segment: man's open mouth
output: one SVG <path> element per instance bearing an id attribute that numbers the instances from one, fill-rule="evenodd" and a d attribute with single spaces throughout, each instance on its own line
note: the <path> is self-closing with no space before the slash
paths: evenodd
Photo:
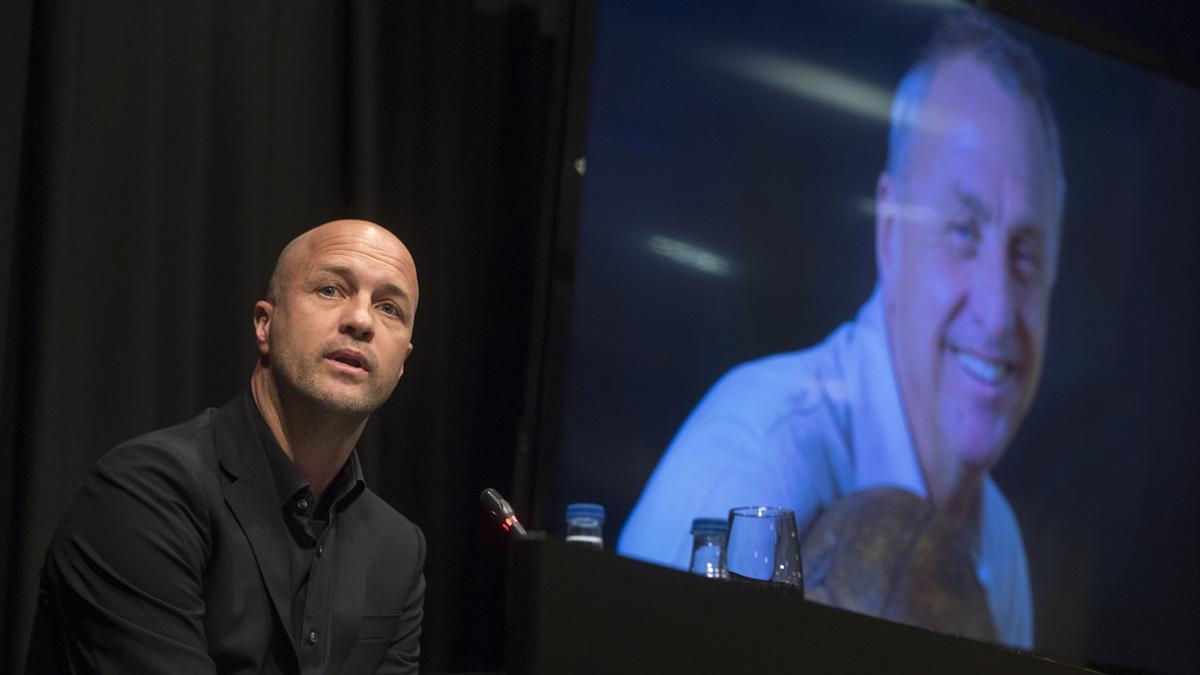
<path id="1" fill-rule="evenodd" d="M 330 360 L 365 371 L 369 370 L 367 361 L 365 357 L 358 353 L 350 350 L 340 350 L 329 353 L 324 357 Z"/>
<path id="2" fill-rule="evenodd" d="M 972 377 L 984 383 L 991 385 L 997 385 L 1014 371 L 1011 363 L 987 358 L 952 347 L 950 349 L 959 365 Z"/>

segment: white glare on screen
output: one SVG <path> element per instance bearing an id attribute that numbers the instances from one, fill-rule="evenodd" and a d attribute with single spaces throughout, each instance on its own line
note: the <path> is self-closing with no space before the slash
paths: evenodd
<path id="1" fill-rule="evenodd" d="M 731 265 L 727 259 L 698 246 L 672 238 L 659 235 L 655 235 L 648 238 L 647 245 L 652 252 L 679 264 L 702 272 L 719 276 L 727 276 L 731 270 Z"/>

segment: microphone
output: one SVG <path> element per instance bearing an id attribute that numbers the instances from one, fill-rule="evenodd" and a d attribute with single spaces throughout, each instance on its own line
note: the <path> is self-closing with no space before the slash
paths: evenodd
<path id="1" fill-rule="evenodd" d="M 513 530 L 520 537 L 527 536 L 527 532 L 518 519 L 511 506 L 501 495 L 498 491 L 492 488 L 487 488 L 480 493 L 480 501 L 485 510 L 498 522 L 505 531 Z"/>

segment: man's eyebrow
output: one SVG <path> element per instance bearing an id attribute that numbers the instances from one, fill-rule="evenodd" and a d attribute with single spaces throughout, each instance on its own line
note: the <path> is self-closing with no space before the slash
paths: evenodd
<path id="1" fill-rule="evenodd" d="M 982 221 L 987 221 L 990 217 L 990 212 L 979 196 L 955 184 L 954 193 L 960 203 L 968 209 L 975 216 Z"/>
<path id="2" fill-rule="evenodd" d="M 380 290 L 386 295 L 395 295 L 407 300 L 411 299 L 408 293 L 402 288 L 390 282 L 386 282 L 380 286 Z"/>
<path id="3" fill-rule="evenodd" d="M 317 270 L 318 273 L 329 273 L 346 278 L 352 278 L 353 276 L 352 270 L 349 267 L 341 265 L 330 265 L 328 264 L 320 266 Z"/>
<path id="4" fill-rule="evenodd" d="M 330 273 L 348 279 L 354 279 L 353 270 L 348 266 L 332 264 L 321 265 L 317 270 L 320 273 Z M 398 296 L 406 300 L 411 300 L 410 295 L 401 287 L 391 282 L 385 282 L 379 288 L 384 294 Z"/>
<path id="5" fill-rule="evenodd" d="M 1047 238 L 1046 226 L 1039 222 L 1029 219 L 1021 220 L 1013 229 L 1012 234 L 1014 238 L 1025 238 L 1033 241 L 1039 246 L 1044 246 Z"/>

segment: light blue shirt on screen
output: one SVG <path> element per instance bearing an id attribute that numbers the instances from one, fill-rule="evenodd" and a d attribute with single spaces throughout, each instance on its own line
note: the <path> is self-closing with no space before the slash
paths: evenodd
<path id="1" fill-rule="evenodd" d="M 889 352 L 881 300 L 878 289 L 852 322 L 842 325 L 821 344 L 811 349 L 763 358 L 734 368 L 717 382 L 689 416 L 662 457 L 620 535 L 617 551 L 623 555 L 685 570 L 691 551 L 690 523 L 694 517 L 724 517 L 731 507 L 750 505 L 782 506 L 794 510 L 802 529 L 820 508 L 851 492 L 882 486 L 896 486 L 925 497 L 927 492 L 902 409 Z M 1026 649 L 1032 648 L 1033 617 L 1026 557 L 1016 516 L 989 475 L 984 480 L 979 538 L 974 551 L 977 575 L 986 592 L 999 640 Z"/>

